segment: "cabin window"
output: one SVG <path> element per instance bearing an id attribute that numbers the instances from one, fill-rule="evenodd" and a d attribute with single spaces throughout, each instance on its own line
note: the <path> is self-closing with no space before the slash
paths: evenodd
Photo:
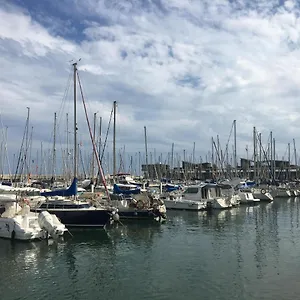
<path id="1" fill-rule="evenodd" d="M 198 192 L 198 188 L 192 187 L 191 187 L 187 188 L 187 190 L 183 193 L 186 194 L 197 194 Z"/>
<path id="2" fill-rule="evenodd" d="M 202 188 L 201 195 L 203 200 L 204 199 L 208 199 L 208 190 L 206 188 Z"/>
<path id="3" fill-rule="evenodd" d="M 218 197 L 218 189 L 214 188 L 210 188 L 209 190 L 210 194 L 209 192 L 210 198 L 212 198 Z"/>

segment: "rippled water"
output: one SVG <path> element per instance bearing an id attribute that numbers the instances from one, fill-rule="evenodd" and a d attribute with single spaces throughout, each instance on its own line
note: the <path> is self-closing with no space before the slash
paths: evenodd
<path id="1" fill-rule="evenodd" d="M 0 300 L 19 299 L 25 300 L 38 299 L 152 299 L 240 299 L 299 299 L 300 289 L 299 281 L 300 265 L 299 199 L 279 199 L 269 204 L 260 204 L 256 206 L 242 206 L 229 210 L 212 213 L 178 212 L 168 212 L 169 219 L 166 224 L 131 224 L 107 230 L 73 230 L 74 238 L 69 237 L 59 244 L 44 241 L 35 243 L 12 243 L 7 240 L 0 240 Z"/>

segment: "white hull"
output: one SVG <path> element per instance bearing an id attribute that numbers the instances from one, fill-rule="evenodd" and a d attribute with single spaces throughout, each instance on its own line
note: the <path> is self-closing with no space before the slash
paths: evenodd
<path id="1" fill-rule="evenodd" d="M 266 201 L 271 202 L 273 201 L 273 197 L 270 193 L 263 190 L 262 191 L 260 190 L 254 190 L 253 193 L 254 198 L 260 199 L 262 201 Z"/>
<path id="2" fill-rule="evenodd" d="M 189 200 L 183 199 L 173 199 L 175 200 L 168 199 L 164 199 L 164 202 L 167 209 L 172 210 L 189 210 L 198 211 L 205 210 L 206 208 L 206 203 L 198 201 Z"/>
<path id="3" fill-rule="evenodd" d="M 294 197 L 294 193 L 290 192 L 292 191 L 286 190 L 280 190 L 276 189 L 278 190 L 274 190 L 272 194 L 273 197 L 288 198 L 292 197 L 293 195 Z"/>
<path id="4" fill-rule="evenodd" d="M 251 204 L 255 202 L 260 202 L 260 199 L 254 198 L 252 193 L 250 192 L 241 192 L 239 193 L 240 199 L 241 197 L 240 203 L 245 204 Z"/>
<path id="5" fill-rule="evenodd" d="M 214 198 L 216 199 L 211 199 L 207 201 L 207 209 L 226 209 L 232 207 L 232 205 L 230 199 L 224 198 Z"/>

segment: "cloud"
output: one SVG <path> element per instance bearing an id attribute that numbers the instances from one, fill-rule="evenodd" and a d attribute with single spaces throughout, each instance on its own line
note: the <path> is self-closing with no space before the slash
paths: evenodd
<path id="1" fill-rule="evenodd" d="M 173 142 L 180 153 L 185 149 L 190 152 L 195 141 L 198 157 L 209 155 L 211 136 L 219 135 L 224 148 L 229 135 L 233 120 L 237 120 L 238 129 L 237 134 L 239 156 L 245 155 L 245 144 L 251 149 L 253 125 L 262 133 L 266 142 L 271 129 L 276 139 L 278 153 L 285 152 L 287 143 L 298 138 L 299 108 L 299 83 L 300 74 L 299 51 L 299 5 L 294 1 L 286 1 L 280 6 L 277 1 L 202 1 L 137 1 L 102 1 L 98 0 L 76 1 L 60 1 L 55 11 L 50 2 L 33 8 L 24 4 L 6 5 L 0 9 L 0 61 L 3 71 L 0 75 L 1 82 L 0 105 L 3 120 L 8 124 L 15 124 L 12 134 L 20 137 L 26 117 L 26 107 L 31 106 L 31 119 L 36 133 L 35 148 L 39 144 L 42 136 L 46 136 L 50 148 L 54 111 L 60 112 L 60 134 L 63 136 L 66 111 L 72 116 L 72 87 L 64 98 L 64 93 L 71 68 L 70 61 L 80 58 L 79 68 L 91 117 L 96 110 L 103 118 L 103 124 L 107 127 L 113 100 L 118 101 L 118 148 L 125 146 L 129 154 L 144 150 L 144 126 L 147 126 L 149 149 L 168 154 Z M 82 138 L 88 141 L 88 134 L 82 110 L 78 112 Z"/>

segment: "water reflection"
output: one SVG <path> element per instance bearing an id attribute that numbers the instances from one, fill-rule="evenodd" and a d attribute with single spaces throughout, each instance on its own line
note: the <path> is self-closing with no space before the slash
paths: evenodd
<path id="1" fill-rule="evenodd" d="M 289 207 L 289 218 L 294 225 L 296 211 L 294 208 L 294 203 L 287 204 L 287 200 L 286 202 L 280 201 L 272 203 L 262 203 L 252 206 L 248 206 L 244 205 L 227 210 L 217 210 L 209 212 L 192 213 L 190 212 L 180 212 L 181 218 L 185 225 L 195 227 L 195 226 L 205 234 L 210 237 L 212 250 L 215 258 L 218 259 L 224 258 L 224 252 L 229 251 L 234 252 L 235 256 L 234 263 L 237 271 L 236 276 L 240 276 L 244 270 L 244 261 L 248 264 L 253 260 L 256 270 L 256 277 L 261 280 L 267 272 L 266 269 L 270 260 L 274 265 L 278 265 L 280 256 L 279 237 L 278 212 L 281 208 L 281 205 Z M 179 212 L 173 215 L 178 222 Z"/>

